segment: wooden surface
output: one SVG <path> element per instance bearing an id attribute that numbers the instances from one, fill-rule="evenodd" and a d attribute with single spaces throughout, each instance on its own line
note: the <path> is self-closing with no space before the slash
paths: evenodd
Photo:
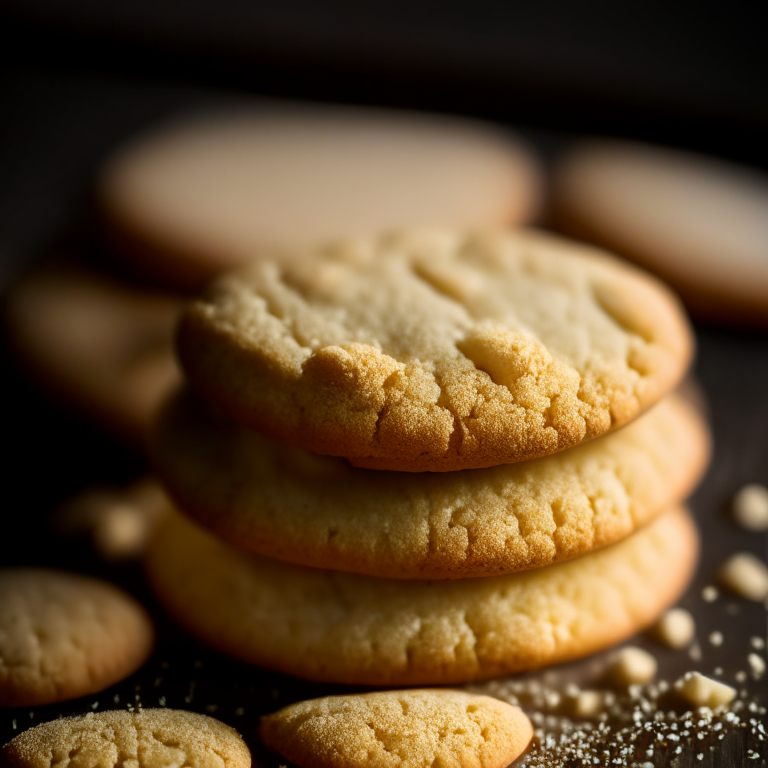
<path id="1" fill-rule="evenodd" d="M 103 574 L 134 592 L 156 612 L 161 631 L 159 648 L 149 663 L 132 678 L 98 695 L 62 705 L 0 712 L 0 744 L 25 728 L 63 714 L 78 713 L 140 702 L 146 707 L 162 704 L 212 714 L 240 729 L 257 750 L 252 731 L 259 715 L 295 700 L 331 692 L 329 687 L 304 683 L 228 661 L 200 646 L 165 621 L 146 590 L 139 565 L 111 566 L 98 562 L 85 547 L 64 544 L 46 533 L 45 520 L 54 506 L 85 487 L 125 483 L 142 472 L 142 458 L 40 396 L 21 375 L 5 351 L 0 359 L 5 449 L 2 564 L 50 565 Z M 230 97 L 186 88 L 101 81 L 97 79 L 21 73 L 4 82 L 5 115 L 14 115 L 0 133 L 0 280 L 34 256 L 56 232 L 87 210 L 89 183 L 102 157 L 133 129 L 193 104 Z M 710 471 L 691 501 L 702 536 L 703 553 L 695 582 L 681 603 L 695 614 L 702 659 L 693 661 L 686 651 L 671 651 L 642 636 L 636 640 L 658 656 L 661 677 L 672 681 L 691 668 L 709 674 L 721 666 L 723 680 L 744 689 L 748 698 L 768 704 L 766 678 L 736 683 L 736 674 L 746 669 L 751 637 L 766 639 L 766 607 L 723 594 L 711 605 L 701 598 L 702 587 L 712 583 L 717 566 L 734 551 L 750 551 L 766 559 L 768 552 L 766 535 L 745 532 L 732 523 L 727 508 L 734 493 L 746 482 L 768 483 L 768 338 L 767 334 L 697 327 L 699 351 L 695 371 L 708 401 L 716 448 Z M 768 766 L 768 745 L 744 730 L 731 732 L 699 761 L 694 745 L 677 755 L 658 749 L 651 761 L 654 766 Z M 588 661 L 540 673 L 536 678 L 561 687 L 569 679 L 591 684 L 610 657 L 604 653 Z M 567 137 L 530 135 L 547 153 Z M 724 642 L 719 648 L 707 640 L 713 631 L 723 632 Z M 262 757 L 266 765 L 277 766 L 280 761 Z M 758 750 L 756 758 L 747 758 L 748 750 Z M 766 725 L 765 714 L 754 717 Z"/>

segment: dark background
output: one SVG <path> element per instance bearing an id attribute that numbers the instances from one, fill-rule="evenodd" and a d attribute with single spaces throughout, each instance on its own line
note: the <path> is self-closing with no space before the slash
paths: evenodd
<path id="1" fill-rule="evenodd" d="M 765 31 L 757 6 L 588 2 L 445 2 L 285 0 L 281 3 L 124 0 L 0 0 L 0 284 L 89 211 L 90 183 L 101 160 L 132 132 L 187 107 L 244 96 L 273 96 L 448 111 L 496 120 L 519 129 L 549 161 L 572 136 L 585 133 L 621 136 L 691 148 L 768 169 Z M 703 639 L 714 628 L 727 635 L 724 649 L 706 648 L 701 672 L 722 664 L 728 677 L 743 667 L 750 635 L 766 636 L 766 610 L 735 599 L 712 608 L 701 602 L 700 590 L 726 555 L 741 548 L 766 557 L 765 537 L 738 530 L 726 511 L 732 494 L 745 482 L 768 482 L 768 338 L 765 334 L 696 326 L 699 348 L 696 371 L 710 401 L 716 449 L 712 468 L 692 503 L 703 534 L 704 553 L 696 584 L 683 603 L 696 613 Z M 100 567 L 44 535 L 43 521 L 54 505 L 87 485 L 129 481 L 142 468 L 142 458 L 35 393 L 4 353 L 0 359 L 4 451 L 3 564 L 51 564 L 101 572 L 142 593 L 139 569 Z M 234 674 L 258 693 L 234 696 L 266 710 L 300 695 L 291 685 L 218 666 L 221 675 Z M 701 766 L 732 766 L 744 762 L 744 744 L 727 753 L 709 754 Z M 673 677 L 693 666 L 684 654 L 660 653 L 664 673 Z M 216 696 L 232 696 L 229 686 L 201 677 L 214 693 L 188 706 L 202 708 Z M 187 678 L 164 692 L 181 707 Z M 152 676 L 171 648 L 167 642 L 143 677 Z M 184 650 L 183 677 L 203 650 Z M 0 737 L 11 738 L 10 715 L 0 713 Z M 750 682 L 752 693 L 766 697 L 764 683 Z M 221 710 L 221 718 L 238 725 L 231 707 Z M 34 723 L 56 714 L 51 710 L 29 718 Z M 766 766 L 765 744 L 762 758 L 748 763 Z M 279 700 L 270 698 L 272 689 L 282 689 Z M 66 711 L 84 710 L 83 701 Z"/>

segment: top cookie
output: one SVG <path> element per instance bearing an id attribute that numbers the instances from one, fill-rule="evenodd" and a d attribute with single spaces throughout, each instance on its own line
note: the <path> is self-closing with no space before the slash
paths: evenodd
<path id="1" fill-rule="evenodd" d="M 142 136 L 115 156 L 105 169 L 100 182 L 100 200 L 126 257 L 167 282 L 183 288 L 197 288 L 222 271 L 240 265 L 264 249 L 299 247 L 341 236 L 368 236 L 392 227 L 433 226 L 483 227 L 528 222 L 538 206 L 540 182 L 536 160 L 516 137 L 485 123 L 452 117 L 357 108 L 275 105 L 260 109 L 242 108 L 182 119 Z"/>
<path id="2" fill-rule="evenodd" d="M 692 344 L 689 328 L 674 298 L 658 282 L 591 249 L 533 232 L 500 232 L 472 235 L 443 232 L 413 232 L 367 240 L 341 242 L 283 264 L 257 262 L 216 282 L 205 298 L 190 305 L 182 318 L 178 341 L 182 362 L 194 386 L 236 420 L 281 439 L 319 453 L 343 456 L 359 467 L 411 471 L 444 471 L 509 463 L 547 455 L 590 439 L 630 420 L 675 386 L 689 362 Z"/>

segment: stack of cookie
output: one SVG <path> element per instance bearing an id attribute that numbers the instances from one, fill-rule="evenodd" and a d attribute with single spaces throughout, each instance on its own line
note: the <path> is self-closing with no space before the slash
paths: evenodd
<path id="1" fill-rule="evenodd" d="M 697 539 L 689 514 L 676 506 L 696 484 L 708 459 L 708 435 L 698 412 L 672 392 L 691 359 L 691 334 L 676 301 L 660 283 L 602 253 L 547 236 L 520 231 L 470 235 L 448 232 L 415 232 L 340 243 L 276 263 L 261 261 L 222 278 L 184 314 L 178 338 L 181 361 L 191 385 L 166 407 L 158 432 L 154 454 L 161 478 L 185 515 L 171 515 L 161 524 L 148 555 L 148 574 L 163 604 L 188 629 L 221 650 L 250 662 L 316 680 L 374 685 L 455 683 L 505 674 L 577 657 L 624 639 L 655 620 L 684 590 L 696 561 Z"/>

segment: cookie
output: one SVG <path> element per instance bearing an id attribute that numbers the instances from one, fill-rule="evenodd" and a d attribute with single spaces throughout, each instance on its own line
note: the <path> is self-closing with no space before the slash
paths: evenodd
<path id="1" fill-rule="evenodd" d="M 442 471 L 483 467 L 531 459 L 571 447 L 631 420 L 674 387 L 689 364 L 692 342 L 689 327 L 675 300 L 661 284 L 599 252 L 536 232 L 499 232 L 472 235 L 444 232 L 414 232 L 368 240 L 340 242 L 286 264 L 257 262 L 214 283 L 206 297 L 186 307 L 178 334 L 181 361 L 194 387 L 235 420 L 317 453 L 343 456 L 360 467 L 409 471 Z"/>
<path id="2" fill-rule="evenodd" d="M 0 764 L 5 768 L 46 768 L 63 765 L 73 768 L 116 768 L 129 765 L 139 768 L 165 768 L 184 765 L 188 768 L 251 768 L 250 752 L 240 736 L 234 729 L 213 718 L 192 712 L 167 709 L 144 709 L 136 712 L 120 711 L 106 711 L 50 721 L 25 731 L 3 747 L 0 753 Z"/>
<path id="3" fill-rule="evenodd" d="M 565 560 L 618 541 L 688 494 L 705 470 L 710 440 L 703 420 L 692 406 L 677 396 L 667 398 L 627 427 L 566 452 L 528 462 L 452 473 L 385 473 L 353 468 L 343 459 L 317 455 L 279 443 L 212 414 L 186 392 L 164 410 L 154 451 L 157 471 L 182 510 L 236 547 L 301 565 L 401 579 L 465 578 L 513 572 Z"/>
<path id="4" fill-rule="evenodd" d="M 38 569 L 7 569 L 0 572 L 0 706 L 21 707 L 65 701 L 100 691 L 131 674 L 144 663 L 153 648 L 154 636 L 152 624 L 144 609 L 125 593 L 110 584 L 92 578 L 59 571 Z"/>
<path id="5" fill-rule="evenodd" d="M 254 109 L 249 107 L 183 118 L 139 137 L 106 164 L 99 186 L 100 201 L 113 230 L 112 236 L 124 258 L 170 284 L 194 290 L 224 270 L 239 265 L 264 250 L 300 247 L 339 236 L 369 236 L 387 228 L 413 226 L 491 226 L 529 221 L 539 204 L 540 176 L 536 161 L 518 138 L 490 124 L 453 117 L 358 108 L 288 105 Z"/>
<path id="6" fill-rule="evenodd" d="M 50 395 L 85 414 L 122 438 L 143 446 L 160 402 L 179 380 L 179 374 L 173 353 L 173 335 L 180 304 L 176 298 L 134 288 L 70 263 L 47 263 L 32 270 L 17 281 L 8 294 L 5 309 L 5 323 L 11 343 L 26 371 Z"/>
<path id="7" fill-rule="evenodd" d="M 764 327 L 768 324 L 768 260 L 764 257 L 768 247 L 768 175 L 719 160 L 662 147 L 595 139 L 577 144 L 561 160 L 554 180 L 554 224 L 564 231 L 616 251 L 660 275 L 678 290 L 693 313 L 705 319 L 735 322 Z"/>
<path id="8" fill-rule="evenodd" d="M 323 697 L 294 704 L 262 719 L 259 732 L 265 744 L 273 751 L 304 768 L 430 768 L 435 765 L 459 768 L 504 768 L 520 756 L 532 739 L 533 731 L 530 721 L 520 709 L 492 697 L 442 689 L 421 689 Z"/>
<path id="9" fill-rule="evenodd" d="M 146 563 L 149 580 L 167 611 L 192 633 L 219 650 L 244 661 L 312 680 L 363 685 L 392 686 L 458 683 L 504 675 L 584 656 L 620 641 L 654 622 L 680 595 L 692 574 L 698 546 L 694 526 L 688 514 L 679 510 L 666 513 L 618 544 L 564 563 L 511 575 L 453 581 L 410 581 L 381 579 L 289 565 L 236 551 L 177 514 L 166 517 L 149 546 Z"/>

